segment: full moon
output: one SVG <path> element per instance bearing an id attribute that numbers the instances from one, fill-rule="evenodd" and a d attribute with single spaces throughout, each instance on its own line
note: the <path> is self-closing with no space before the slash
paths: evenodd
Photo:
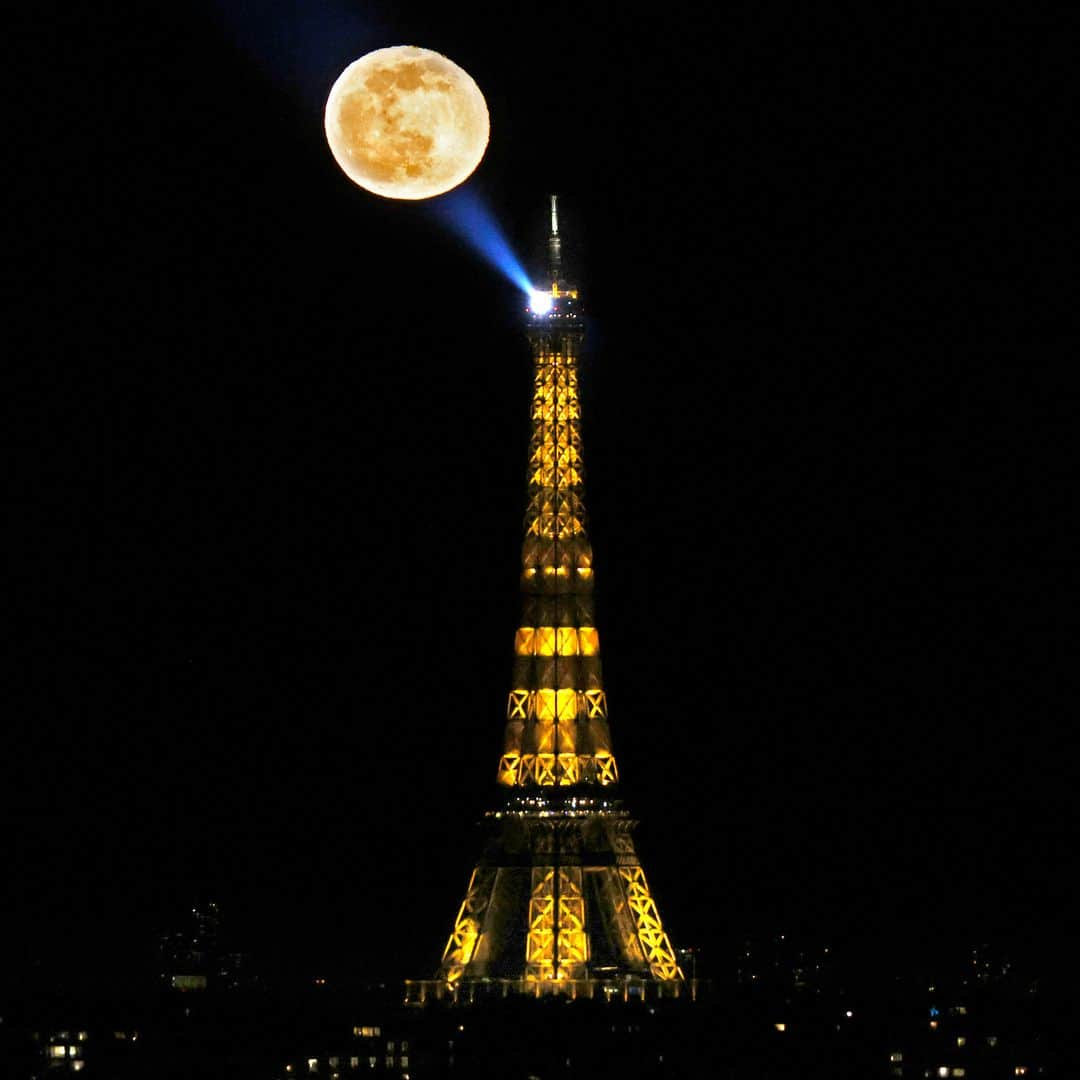
<path id="1" fill-rule="evenodd" d="M 425 199 L 450 191 L 474 172 L 487 147 L 490 125 L 486 101 L 473 79 L 461 68 L 437 52 L 415 46 L 395 46 L 372 51 L 349 65 L 332 85 L 325 109 L 325 129 L 329 147 L 337 163 L 353 182 L 377 195 L 398 199 Z"/>

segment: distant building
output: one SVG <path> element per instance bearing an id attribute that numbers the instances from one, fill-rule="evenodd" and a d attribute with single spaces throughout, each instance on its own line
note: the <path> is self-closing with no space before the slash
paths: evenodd
<path id="1" fill-rule="evenodd" d="M 161 981 L 166 988 L 182 992 L 240 989 L 250 984 L 252 978 L 244 954 L 228 948 L 228 940 L 222 929 L 222 914 L 218 903 L 211 902 L 192 909 L 183 926 L 162 935 L 159 941 L 160 972 Z"/>
<path id="2" fill-rule="evenodd" d="M 779 933 L 766 938 L 744 940 L 741 945 L 735 975 L 740 986 L 761 993 L 767 992 L 787 996 L 795 994 L 820 995 L 827 991 L 835 991 L 833 956 L 829 946 L 823 943 Z"/>

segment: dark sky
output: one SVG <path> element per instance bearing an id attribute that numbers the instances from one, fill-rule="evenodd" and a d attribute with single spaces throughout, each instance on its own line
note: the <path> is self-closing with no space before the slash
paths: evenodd
<path id="1" fill-rule="evenodd" d="M 720 949 L 727 935 L 785 926 L 827 936 L 929 937 L 1051 931 L 1065 915 L 1061 873 L 1076 809 L 1062 677 L 1067 665 L 1065 499 L 1075 487 L 1071 266 L 1065 262 L 1068 37 L 1053 20 L 1024 12 L 912 17 L 844 5 L 794 15 L 753 5 L 631 16 L 624 5 L 464 8 L 322 3 L 184 6 L 111 27 L 87 115 L 70 137 L 92 148 L 91 180 L 55 250 L 56 290 L 29 293 L 66 368 L 88 377 L 88 394 L 50 382 L 19 473 L 32 533 L 15 591 L 20 658 L 3 797 L 14 847 L 10 930 L 16 961 L 102 966 L 110 949 L 132 954 L 197 897 L 219 897 L 238 936 L 268 964 L 423 976 L 436 963 L 480 843 L 472 824 L 492 802 L 515 622 L 530 370 L 515 288 L 418 205 L 381 201 L 348 183 L 325 149 L 320 105 L 339 70 L 368 49 L 409 42 L 444 52 L 474 75 L 492 111 L 491 148 L 471 181 L 530 267 L 542 266 L 546 193 L 560 191 L 567 249 L 589 311 L 584 424 L 601 633 L 615 744 L 646 867 L 675 941 Z"/>

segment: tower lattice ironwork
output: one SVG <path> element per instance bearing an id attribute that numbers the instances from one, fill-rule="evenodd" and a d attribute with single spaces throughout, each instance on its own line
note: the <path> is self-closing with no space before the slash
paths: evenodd
<path id="1" fill-rule="evenodd" d="M 556 200 L 552 195 L 549 249 L 550 286 L 531 307 L 527 327 L 534 369 L 521 583 L 523 614 L 514 639 L 514 665 L 497 780 L 504 794 L 499 808 L 488 813 L 488 841 L 474 869 L 435 978 L 406 984 L 409 1000 L 476 994 L 478 987 L 579 996 L 680 993 L 685 984 L 674 949 L 664 929 L 632 839 L 633 822 L 618 796 L 619 774 L 612 748 L 593 598 L 593 556 L 587 533 L 578 366 L 584 332 L 577 289 L 563 281 Z"/>

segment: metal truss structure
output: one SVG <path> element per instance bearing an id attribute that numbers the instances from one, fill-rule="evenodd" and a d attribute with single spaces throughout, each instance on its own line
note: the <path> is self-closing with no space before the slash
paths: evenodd
<path id="1" fill-rule="evenodd" d="M 504 793 L 504 805 L 488 814 L 489 840 L 471 878 L 435 979 L 409 985 L 412 999 L 474 991 L 479 983 L 533 993 L 568 992 L 595 996 L 596 986 L 624 988 L 631 981 L 679 989 L 684 979 L 633 845 L 633 822 L 617 797 L 619 775 L 612 749 L 593 600 L 593 557 L 587 534 L 578 369 L 583 334 L 576 289 L 563 283 L 555 196 L 551 197 L 551 290 L 533 310 L 527 329 L 534 365 L 527 497 L 521 575 L 523 614 L 515 635 L 512 683 L 508 698 L 504 744 L 496 778 Z"/>

